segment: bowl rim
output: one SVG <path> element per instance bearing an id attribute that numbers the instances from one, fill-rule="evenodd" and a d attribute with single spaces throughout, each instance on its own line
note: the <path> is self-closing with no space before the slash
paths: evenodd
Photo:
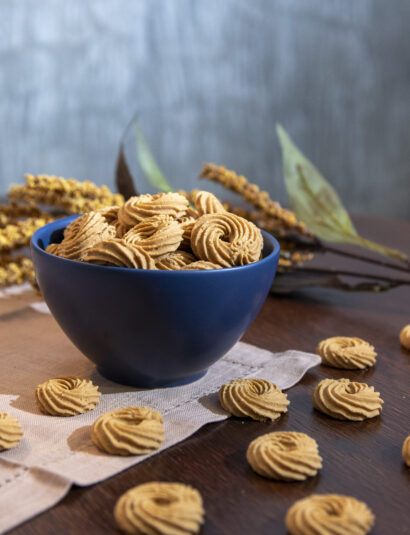
<path id="1" fill-rule="evenodd" d="M 133 273 L 161 273 L 173 276 L 182 276 L 179 274 L 188 273 L 194 276 L 200 276 L 221 273 L 242 271 L 257 266 L 268 263 L 279 257 L 280 249 L 280 245 L 276 238 L 260 228 L 264 241 L 273 245 L 273 251 L 260 260 L 249 264 L 227 268 L 204 270 L 160 270 L 122 267 L 93 264 L 65 258 L 49 253 L 39 245 L 39 240 L 43 239 L 44 235 L 58 230 L 62 230 L 70 223 L 79 217 L 84 214 L 74 214 L 48 223 L 35 231 L 32 236 L 30 242 L 30 247 L 39 254 L 45 257 L 51 257 L 56 261 L 64 264 L 82 266 L 86 269 L 96 269 L 105 271 Z"/>

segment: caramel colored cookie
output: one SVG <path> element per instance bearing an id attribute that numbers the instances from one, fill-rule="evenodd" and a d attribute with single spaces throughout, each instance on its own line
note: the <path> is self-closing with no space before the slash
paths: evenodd
<path id="1" fill-rule="evenodd" d="M 286 517 L 285 521 L 287 529 L 291 535 L 363 535 L 368 534 L 374 524 L 374 516 L 366 504 L 352 497 L 334 494 L 322 495 L 311 495 L 294 503 L 288 511 Z"/>
<path id="2" fill-rule="evenodd" d="M 167 255 L 167 256 L 160 258 L 156 263 L 156 268 L 162 270 L 173 270 L 186 269 L 186 266 L 195 262 L 195 257 L 190 253 L 186 251 L 176 251 Z"/>
<path id="3" fill-rule="evenodd" d="M 201 261 L 195 261 L 185 266 L 180 268 L 180 270 L 203 270 L 220 269 L 223 267 L 219 265 L 211 262 L 205 261 L 199 260 Z"/>
<path id="4" fill-rule="evenodd" d="M 109 265 L 119 267 L 123 267 L 141 269 L 156 269 L 155 265 L 155 261 L 148 252 L 140 247 L 134 246 L 124 241 L 124 239 L 114 239 L 107 241 L 103 241 L 97 244 L 85 253 L 83 261 L 101 265 Z"/>
<path id="5" fill-rule="evenodd" d="M 93 409 L 99 403 L 99 399 L 101 394 L 96 386 L 89 380 L 80 377 L 69 376 L 50 379 L 36 387 L 35 394 L 35 399 L 41 411 L 47 414 L 55 416 L 71 416 L 81 414 Z"/>
<path id="6" fill-rule="evenodd" d="M 23 435 L 23 431 L 20 422 L 15 418 L 6 413 L 0 413 L 0 451 L 10 449 L 18 445 Z"/>
<path id="7" fill-rule="evenodd" d="M 369 343 L 359 338 L 351 337 L 331 337 L 320 342 L 315 352 L 322 357 L 322 364 L 337 368 L 346 369 L 362 369 L 366 367 L 370 367 L 375 364 L 377 354 Z"/>
<path id="8" fill-rule="evenodd" d="M 252 222 L 228 212 L 214 214 L 204 215 L 197 219 L 192 229 L 191 238 L 191 246 L 194 253 L 199 259 L 211 262 L 226 267 L 230 267 L 243 265 L 255 262 L 260 259 L 263 245 L 263 241 L 261 231 Z"/>
<path id="9" fill-rule="evenodd" d="M 168 215 L 177 220 L 186 214 L 189 204 L 188 200 L 183 196 L 177 193 L 159 193 L 155 195 L 143 195 L 131 197 L 120 209 L 118 213 L 118 219 L 121 224 L 130 227 L 134 226 L 145 219 L 152 216 L 159 215 Z"/>
<path id="10" fill-rule="evenodd" d="M 226 211 L 222 204 L 215 195 L 209 192 L 200 190 L 197 190 L 192 193 L 192 200 L 199 215 L 200 216 L 207 214 L 225 213 Z"/>
<path id="11" fill-rule="evenodd" d="M 290 403 L 287 399 L 287 395 L 280 390 L 276 385 L 268 381 L 261 379 L 237 379 L 221 386 L 219 393 L 219 399 L 222 407 L 233 415 L 239 417 L 247 417 L 260 421 L 275 420 L 283 413 L 287 412 L 287 407 Z"/>
<path id="12" fill-rule="evenodd" d="M 405 349 L 410 350 L 410 324 L 403 327 L 403 328 L 400 333 L 400 336 L 399 336 L 401 344 Z"/>
<path id="13" fill-rule="evenodd" d="M 343 420 L 360 421 L 377 416 L 381 413 L 383 401 L 380 397 L 379 393 L 374 391 L 374 387 L 369 387 L 366 383 L 352 382 L 348 379 L 343 378 L 338 380 L 330 379 L 324 379 L 316 386 L 312 394 L 312 400 L 315 408 L 333 418 Z"/>
<path id="14" fill-rule="evenodd" d="M 153 259 L 157 259 L 168 254 L 176 251 L 180 245 L 183 237 L 183 230 L 181 226 L 176 220 L 169 216 L 157 215 L 145 219 L 141 222 L 133 227 L 124 235 L 123 239 L 125 243 L 146 251 Z"/>
<path id="15" fill-rule="evenodd" d="M 246 455 L 249 463 L 255 472 L 264 477 L 277 480 L 290 481 L 300 481 L 316 475 L 318 471 L 322 466 L 322 459 L 319 453 L 317 442 L 314 439 L 303 433 L 283 431 L 285 432 L 272 432 L 258 437 L 250 443 Z"/>
<path id="16" fill-rule="evenodd" d="M 191 240 L 192 230 L 197 218 L 188 215 L 178 220 L 183 231 L 183 235 L 182 240 L 180 247 L 184 249 L 190 249 L 191 245 Z"/>
<path id="17" fill-rule="evenodd" d="M 95 445 L 104 452 L 114 455 L 139 455 L 151 452 L 157 450 L 165 439 L 165 434 L 162 417 L 160 413 L 147 407 L 128 407 L 111 411 L 104 414 L 97 419 L 92 426 L 91 437 Z"/>
<path id="18" fill-rule="evenodd" d="M 64 232 L 64 240 L 59 244 L 50 244 L 46 249 L 47 252 L 69 259 L 76 260 L 83 260 L 88 250 L 98 243 L 104 240 L 108 240 L 115 237 L 115 228 L 107 222 L 103 214 L 99 212 L 91 212 L 79 217 L 67 226 Z"/>
<path id="19" fill-rule="evenodd" d="M 402 456 L 404 461 L 406 465 L 410 467 L 410 435 L 404 440 L 402 448 Z"/>
<path id="20" fill-rule="evenodd" d="M 199 533 L 201 526 L 204 521 L 204 511 L 201 497 L 198 491 L 187 485 L 175 483 L 150 482 L 131 488 L 119 498 L 115 506 L 114 515 L 118 526 L 127 533 L 139 535 L 191 535 Z"/>

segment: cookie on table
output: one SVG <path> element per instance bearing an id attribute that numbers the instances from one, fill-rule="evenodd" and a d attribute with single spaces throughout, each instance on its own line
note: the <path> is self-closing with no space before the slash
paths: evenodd
<path id="1" fill-rule="evenodd" d="M 7 413 L 0 413 L 0 451 L 2 451 L 16 447 L 19 443 L 23 435 L 23 431 L 19 420 L 11 416 Z"/>
<path id="2" fill-rule="evenodd" d="M 281 391 L 275 384 L 263 379 L 258 379 L 237 379 L 222 385 L 219 391 L 219 399 L 221 404 L 224 409 L 234 416 L 241 417 L 248 417 L 254 420 L 263 421 L 275 420 L 283 413 L 287 412 L 287 408 L 289 404 L 286 394 Z"/>
<path id="3" fill-rule="evenodd" d="M 410 435 L 404 440 L 402 448 L 402 456 L 404 461 L 406 465 L 410 467 Z"/>
<path id="4" fill-rule="evenodd" d="M 318 383 L 314 389 L 312 395 L 313 404 L 315 408 L 333 418 L 343 420 L 360 421 L 380 415 L 382 408 L 383 401 L 380 397 L 379 393 L 374 391 L 374 387 L 370 387 L 365 383 L 353 382 L 346 378 L 337 380 L 331 379 L 324 379 Z"/>
<path id="5" fill-rule="evenodd" d="M 251 442 L 248 448 L 246 456 L 249 463 L 255 472 L 264 477 L 276 480 L 291 481 L 301 481 L 316 475 L 318 471 L 322 466 L 322 459 L 319 453 L 317 442 L 314 439 L 303 433 L 288 431 L 281 431 L 264 434 L 258 437 Z"/>
<path id="6" fill-rule="evenodd" d="M 316 349 L 316 353 L 322 357 L 322 364 L 336 368 L 345 369 L 362 369 L 375 365 L 377 354 L 374 349 L 374 347 L 367 342 L 357 337 L 343 337 L 338 336 L 328 338 L 320 342 Z"/>
<path id="7" fill-rule="evenodd" d="M 399 337 L 402 347 L 408 350 L 410 350 L 410 324 L 404 326 L 400 333 Z"/>
<path id="8" fill-rule="evenodd" d="M 109 454 L 116 455 L 141 455 L 157 450 L 161 445 L 165 438 L 165 434 L 162 417 L 160 413 L 152 409 L 145 407 L 127 407 L 108 412 L 99 417 L 93 424 L 91 432 L 91 438 L 94 444 L 101 450 Z"/>
<path id="9" fill-rule="evenodd" d="M 189 535 L 198 533 L 204 521 L 204 510 L 201 496 L 197 490 L 185 484 L 177 483 L 149 482 L 130 489 L 119 498 L 114 508 L 114 517 L 120 529 L 130 534 L 163 535 Z"/>
<path id="10" fill-rule="evenodd" d="M 55 416 L 72 416 L 84 413 L 93 409 L 99 402 L 101 394 L 96 386 L 90 380 L 75 376 L 62 377 L 52 378 L 37 386 L 35 393 L 35 399 L 40 409 L 43 413 Z"/>
<path id="11" fill-rule="evenodd" d="M 322 495 L 311 495 L 294 503 L 288 511 L 285 520 L 287 529 L 291 535 L 333 535 L 337 534 L 356 535 L 365 535 L 369 533 L 374 524 L 375 518 L 373 514 L 366 504 L 352 497 L 334 494 L 326 494 Z"/>

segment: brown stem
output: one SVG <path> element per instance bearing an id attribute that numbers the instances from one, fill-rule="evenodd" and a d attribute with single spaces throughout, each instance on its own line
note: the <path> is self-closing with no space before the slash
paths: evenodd
<path id="1" fill-rule="evenodd" d="M 323 241 L 315 237 L 311 240 L 306 240 L 294 234 L 292 235 L 283 236 L 286 240 L 301 246 L 306 250 L 314 252 L 324 252 L 322 253 L 330 252 L 330 253 L 355 259 L 359 261 L 366 262 L 372 264 L 379 265 L 383 267 L 403 272 L 410 274 L 410 263 L 407 268 L 393 263 L 382 260 L 370 258 L 366 256 L 356 253 L 348 252 L 323 242 Z"/>
<path id="2" fill-rule="evenodd" d="M 325 252 L 329 252 L 331 253 L 356 259 L 356 260 L 370 263 L 382 266 L 387 268 L 396 270 L 404 272 L 410 274 L 410 264 L 407 268 L 405 267 L 381 260 L 370 258 L 363 255 L 342 250 L 324 243 L 320 241 L 320 246 L 319 248 Z"/>
<path id="3" fill-rule="evenodd" d="M 291 267 L 293 268 L 288 270 L 289 272 L 296 271 L 302 271 L 312 273 L 317 273 L 333 275 L 339 275 L 359 278 L 374 279 L 394 283 L 398 285 L 410 285 L 410 280 L 401 279 L 397 279 L 380 275 L 359 273 L 353 271 L 333 269 L 322 268 L 308 267 Z"/>

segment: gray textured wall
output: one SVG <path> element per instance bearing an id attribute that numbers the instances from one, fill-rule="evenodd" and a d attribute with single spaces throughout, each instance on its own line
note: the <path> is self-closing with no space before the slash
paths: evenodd
<path id="1" fill-rule="evenodd" d="M 275 121 L 281 122 L 299 145 L 333 183 L 351 211 L 410 218 L 410 2 L 404 0 L 138 0 L 18 0 L 0 0 L 0 193 L 12 182 L 21 181 L 24 171 L 52 173 L 113 185 L 115 157 L 121 132 L 133 112 L 140 109 L 142 124 L 160 162 L 169 177 L 180 187 L 197 186 L 195 175 L 202 161 L 212 159 L 243 172 L 283 202 L 286 198 L 281 175 L 280 154 L 274 130 Z"/>

